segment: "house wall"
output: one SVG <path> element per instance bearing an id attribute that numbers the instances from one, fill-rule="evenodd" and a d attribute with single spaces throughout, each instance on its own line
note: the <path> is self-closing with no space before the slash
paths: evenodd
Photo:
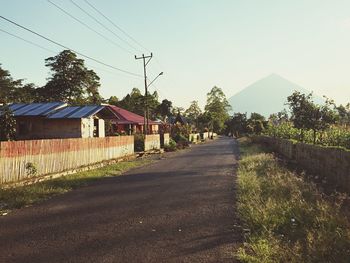
<path id="1" fill-rule="evenodd" d="M 52 119 L 40 117 L 16 117 L 17 123 L 17 140 L 40 139 L 68 138 L 89 138 L 93 137 L 94 133 L 94 118 L 72 119 Z M 99 125 L 99 137 L 105 137 L 105 124 L 103 119 L 98 119 Z M 28 133 L 24 134 L 20 134 L 22 123 L 28 128 Z"/>
<path id="2" fill-rule="evenodd" d="M 62 138 L 72 138 L 81 137 L 81 119 L 50 119 L 39 117 L 27 117 L 23 118 L 18 117 L 20 118 L 16 118 L 17 124 L 17 136 L 16 134 L 18 140 L 33 139 L 39 139 Z M 28 127 L 28 133 L 24 134 L 20 133 L 22 124 Z"/>
<path id="3" fill-rule="evenodd" d="M 265 145 L 287 158 L 291 160 L 310 173 L 326 179 L 328 182 L 345 191 L 350 192 L 350 150 L 333 147 L 325 147 L 301 143 L 296 143 L 292 141 L 288 140 L 263 136 L 254 137 L 254 141 Z"/>
<path id="4" fill-rule="evenodd" d="M 98 134 L 99 136 L 97 137 L 105 137 L 105 121 L 102 119 L 98 119 Z"/>
<path id="5" fill-rule="evenodd" d="M 145 136 L 144 145 L 145 145 L 144 150 L 147 151 L 155 149 L 160 149 L 160 135 L 158 134 L 153 134 L 151 135 L 147 135 Z"/>
<path id="6" fill-rule="evenodd" d="M 95 136 L 93 136 L 94 130 L 94 119 L 92 118 L 82 118 L 84 119 L 79 119 L 79 120 L 81 124 L 80 126 L 81 134 L 79 137 L 82 138 L 91 138 Z"/>
<path id="7" fill-rule="evenodd" d="M 117 137 L 95 138 L 80 138 L 62 139 L 40 140 L 13 141 L 9 142 L 0 142 L 0 184 L 17 182 L 35 177 L 40 177 L 45 175 L 59 173 L 79 168 L 108 160 L 116 159 L 134 154 L 134 136 L 119 136 Z M 31 163 L 37 170 L 37 174 L 30 174 L 30 169 L 25 167 Z"/>

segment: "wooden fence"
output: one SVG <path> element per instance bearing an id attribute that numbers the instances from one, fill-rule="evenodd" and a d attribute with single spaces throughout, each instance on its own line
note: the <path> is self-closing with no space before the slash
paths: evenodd
<path id="1" fill-rule="evenodd" d="M 17 182 L 35 177 L 58 173 L 71 170 L 105 161 L 120 158 L 134 154 L 134 136 L 120 136 L 118 137 L 94 138 L 53 139 L 49 140 L 33 140 L 6 142 L 0 142 L 0 184 Z"/>

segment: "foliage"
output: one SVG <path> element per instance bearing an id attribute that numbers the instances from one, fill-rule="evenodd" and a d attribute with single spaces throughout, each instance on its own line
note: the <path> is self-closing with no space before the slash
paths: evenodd
<path id="1" fill-rule="evenodd" d="M 338 262 L 347 262 L 350 257 L 350 222 L 342 211 L 341 206 L 345 197 L 337 195 L 333 196 L 331 200 L 327 200 L 317 189 L 314 185 L 280 165 L 273 155 L 262 153 L 255 153 L 255 145 L 252 151 L 250 142 L 240 143 L 240 148 L 244 154 L 239 164 L 238 175 L 238 211 L 244 223 L 246 241 L 238 251 L 237 256 L 241 262 Z"/>
<path id="2" fill-rule="evenodd" d="M 291 120 L 293 121 L 294 127 L 301 130 L 300 136 L 300 140 L 303 141 L 304 139 L 304 130 L 313 130 L 313 142 L 316 143 L 317 132 L 323 131 L 330 127 L 331 124 L 335 123 L 336 119 L 336 115 L 334 109 L 330 108 L 334 105 L 332 101 L 328 100 L 322 105 L 317 105 L 313 103 L 312 98 L 312 93 L 306 95 L 296 91 L 287 98 L 289 106 L 292 112 Z"/>
<path id="3" fill-rule="evenodd" d="M 13 113 L 9 107 L 4 105 L 1 109 L 0 114 L 0 140 L 3 141 L 7 141 L 14 140 L 16 135 L 16 121 L 14 117 Z"/>
<path id="4" fill-rule="evenodd" d="M 108 99 L 107 103 L 108 101 L 108 104 L 118 106 L 119 104 L 119 100 L 116 96 L 112 96 Z"/>
<path id="5" fill-rule="evenodd" d="M 171 127 L 171 131 L 170 135 L 172 139 L 173 139 L 178 143 L 181 139 L 185 138 L 187 141 L 189 137 L 190 132 L 191 134 L 191 129 L 189 125 L 182 125 L 178 123 L 176 123 Z"/>
<path id="6" fill-rule="evenodd" d="M 144 116 L 145 112 L 145 96 L 141 94 L 141 91 L 137 88 L 133 88 L 131 92 L 128 94 L 121 100 L 115 104 L 113 105 L 115 105 L 132 112 L 142 116 Z M 150 115 L 149 114 L 150 118 L 155 118 L 156 116 L 156 110 L 159 104 L 158 100 L 158 96 L 157 92 L 152 93 L 154 94 L 148 94 L 147 98 L 147 102 Z"/>
<path id="7" fill-rule="evenodd" d="M 227 126 L 226 133 L 229 134 L 236 136 L 234 137 L 239 137 L 247 132 L 247 124 L 248 126 L 247 114 L 245 113 L 234 113 L 233 117 L 229 120 L 226 123 L 226 128 Z"/>
<path id="8" fill-rule="evenodd" d="M 165 99 L 157 106 L 156 113 L 157 115 L 161 117 L 164 122 L 167 117 L 171 116 L 172 106 L 172 102 L 166 99 Z"/>
<path id="9" fill-rule="evenodd" d="M 47 58 L 45 61 L 47 67 L 49 67 L 52 73 L 47 83 L 40 91 L 41 96 L 44 101 L 60 101 L 67 102 L 71 104 L 98 103 L 102 102 L 102 98 L 98 91 L 100 85 L 99 80 L 100 80 L 96 73 L 92 70 L 87 69 L 84 64 L 84 60 L 77 58 L 77 55 L 73 52 L 69 50 L 65 50 L 55 56 Z"/>
<path id="10" fill-rule="evenodd" d="M 8 71 L 1 68 L 1 63 L 0 65 L 0 104 L 5 104 L 17 102 L 20 103 L 30 103 L 36 100 L 38 95 L 36 87 L 32 83 L 23 85 L 23 79 L 15 80 L 13 79 Z"/>
<path id="11" fill-rule="evenodd" d="M 29 177 L 33 177 L 37 175 L 37 168 L 35 164 L 31 162 L 28 162 L 25 166 L 27 176 Z"/>
<path id="12" fill-rule="evenodd" d="M 188 119 L 191 124 L 195 124 L 197 128 L 198 126 L 198 119 L 202 112 L 198 104 L 198 101 L 192 101 L 188 109 L 185 110 L 184 114 L 187 119 Z"/>
<path id="13" fill-rule="evenodd" d="M 165 144 L 164 146 L 164 150 L 167 152 L 171 152 L 176 151 L 177 147 L 177 143 L 171 138 L 170 137 L 169 144 Z"/>
<path id="14" fill-rule="evenodd" d="M 336 109 L 338 113 L 338 118 L 337 122 L 338 124 L 346 127 L 346 126 L 350 126 L 350 103 L 346 104 L 348 105 L 342 106 L 344 105 L 339 105 Z"/>
<path id="15" fill-rule="evenodd" d="M 224 129 L 225 125 L 225 122 L 229 119 L 229 115 L 228 112 L 231 108 L 231 107 L 227 100 L 225 95 L 221 89 L 215 86 L 214 86 L 208 94 L 207 92 L 207 102 L 205 107 L 205 111 L 209 120 L 209 125 L 211 129 L 212 130 L 217 133 L 221 133 Z"/>
<path id="16" fill-rule="evenodd" d="M 303 136 L 303 142 L 308 143 L 314 143 L 325 146 L 338 146 L 348 148 L 350 149 L 350 132 L 349 128 L 340 126 L 332 126 L 326 130 L 316 134 L 316 141 L 314 137 L 313 131 L 309 130 L 310 131 L 304 131 Z M 284 122 L 276 126 L 269 122 L 268 128 L 264 132 L 265 135 L 286 139 L 291 139 L 299 141 L 300 137 L 300 130 L 294 127 L 292 122 Z"/>
<path id="17" fill-rule="evenodd" d="M 145 136 L 142 134 L 135 134 L 134 137 L 134 151 L 137 152 L 143 152 L 145 149 Z"/>
<path id="18" fill-rule="evenodd" d="M 257 113 L 251 113 L 251 115 L 247 122 L 247 127 L 245 128 L 249 131 L 248 132 L 255 134 L 260 134 L 264 131 L 267 126 L 267 122 L 265 119 L 265 117 Z"/>

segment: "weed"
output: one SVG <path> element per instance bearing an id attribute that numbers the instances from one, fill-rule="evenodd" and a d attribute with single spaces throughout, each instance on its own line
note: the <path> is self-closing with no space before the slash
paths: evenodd
<path id="1" fill-rule="evenodd" d="M 243 155 L 238 167 L 238 211 L 248 231 L 244 245 L 238 250 L 237 255 L 242 262 L 327 262 L 348 262 L 350 255 L 350 222 L 340 209 L 342 200 L 338 198 L 336 202 L 331 202 L 325 199 L 314 184 L 291 172 L 279 163 L 272 154 L 264 153 L 261 148 L 252 144 L 246 139 L 241 139 L 240 148 Z"/>

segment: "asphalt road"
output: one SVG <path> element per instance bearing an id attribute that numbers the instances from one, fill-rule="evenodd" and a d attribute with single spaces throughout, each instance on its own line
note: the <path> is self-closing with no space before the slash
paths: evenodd
<path id="1" fill-rule="evenodd" d="M 188 150 L 169 155 L 164 159 L 144 167 L 135 169 L 119 177 L 108 177 L 90 185 L 56 197 L 37 205 L 12 212 L 7 216 L 0 217 L 0 262 L 208 262 L 234 262 L 233 254 L 240 240 L 240 233 L 235 227 L 237 220 L 235 212 L 235 170 L 237 154 L 237 145 L 233 139 L 221 138 L 206 144 L 197 145 Z"/>

